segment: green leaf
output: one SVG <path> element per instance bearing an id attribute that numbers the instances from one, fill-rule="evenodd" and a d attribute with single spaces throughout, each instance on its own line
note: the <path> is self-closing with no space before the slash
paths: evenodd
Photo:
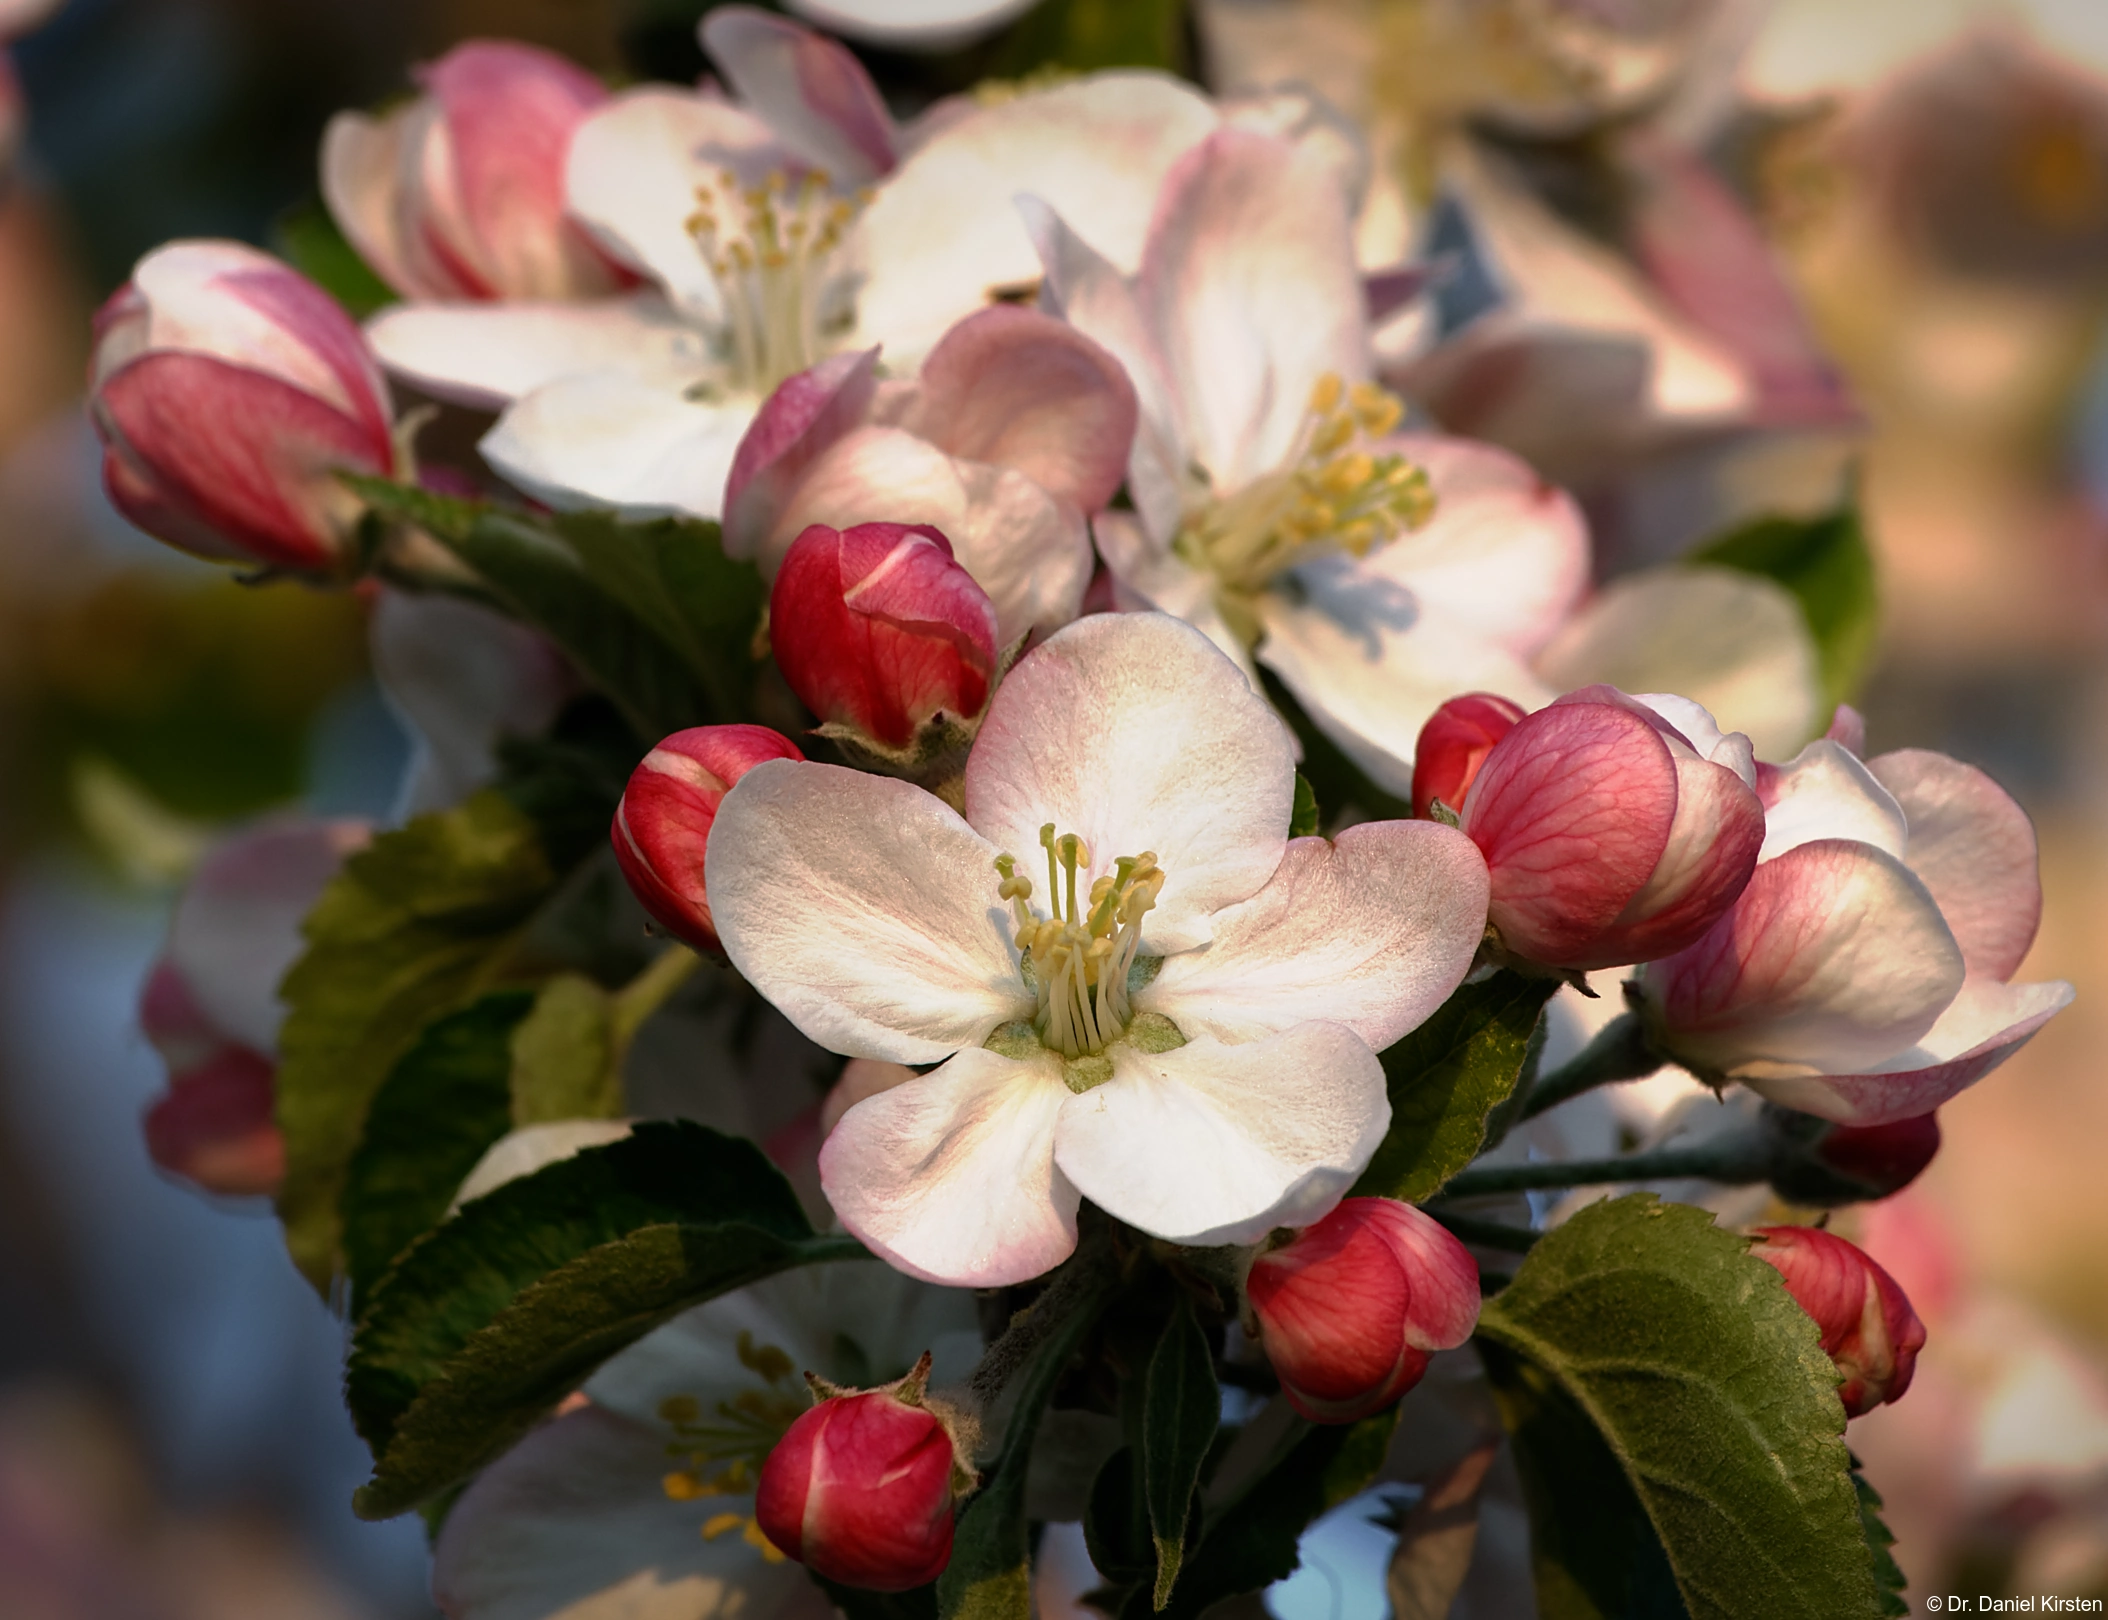
<path id="1" fill-rule="evenodd" d="M 998 77 L 1015 77 L 1050 68 L 1087 72 L 1117 67 L 1143 67 L 1178 73 L 1188 65 L 1183 0 L 1044 0 L 1001 37 L 988 71 Z"/>
<path id="2" fill-rule="evenodd" d="M 1155 1553 L 1154 1609 L 1161 1611 L 1168 1602 L 1180 1569 L 1193 1499 L 1203 1465 L 1221 1422 L 1221 1398 L 1208 1341 L 1194 1316 L 1189 1300 L 1182 1295 L 1148 1363 L 1145 1375 L 1141 1438 L 1145 1493 Z"/>
<path id="3" fill-rule="evenodd" d="M 1318 835 L 1321 826 L 1320 811 L 1315 792 L 1307 778 L 1298 771 L 1295 776 L 1294 795 L 1289 834 L 1291 838 Z"/>
<path id="4" fill-rule="evenodd" d="M 1858 507 L 1854 502 L 1821 517 L 1809 519 L 1774 516 L 1757 519 L 1707 544 L 1686 559 L 1689 563 L 1721 566 L 1773 580 L 1797 599 L 1817 647 L 1827 707 L 1850 700 L 1859 689 L 1874 654 L 1879 625 L 1879 599 L 1876 571 Z"/>
<path id="5" fill-rule="evenodd" d="M 271 228 L 276 253 L 325 290 L 355 318 L 362 320 L 398 296 L 367 264 L 347 240 L 319 198 L 311 196 L 280 215 Z"/>
<path id="6" fill-rule="evenodd" d="M 1093 1482 L 1084 1525 L 1087 1549 L 1094 1567 L 1110 1582 L 1123 1587 L 1154 1581 L 1157 1561 L 1137 1456 L 1132 1447 L 1122 1446 L 1106 1459 Z"/>
<path id="7" fill-rule="evenodd" d="M 1485 1144 L 1487 1119 L 1510 1097 L 1522 1072 L 1542 1009 L 1558 986 L 1554 980 L 1527 979 L 1504 970 L 1481 982 L 1464 984 L 1426 1022 L 1381 1054 L 1392 1110 L 1390 1130 L 1349 1196 L 1383 1196 L 1417 1203 L 1428 1198 L 1479 1154 Z"/>
<path id="8" fill-rule="evenodd" d="M 511 1036 L 510 1095 L 513 1124 L 524 1126 L 576 1118 L 612 1118 L 622 1113 L 622 1092 L 610 995 L 584 976 L 566 972 L 546 981 Z"/>
<path id="9" fill-rule="evenodd" d="M 286 1143 L 287 1168 L 277 1205 L 293 1260 L 316 1287 L 326 1289 L 341 1260 L 340 1196 L 374 1096 L 430 1021 L 472 1000 L 502 977 L 521 934 L 558 885 L 534 823 L 501 793 L 489 790 L 448 811 L 427 815 L 382 836 L 348 862 L 302 925 L 309 946 L 280 985 L 288 1013 L 280 1038 L 276 1110 Z"/>
<path id="10" fill-rule="evenodd" d="M 1895 1537 L 1878 1514 L 1884 1503 L 1864 1477 L 1855 1458 L 1853 1462 L 1852 1483 L 1859 1504 L 1862 1526 L 1872 1553 L 1876 1582 L 1880 1589 L 1882 1606 L 1879 1612 L 1889 1620 L 1911 1613 L 1903 1594 L 1909 1582 L 1891 1552 Z"/>
<path id="11" fill-rule="evenodd" d="M 360 1319 L 347 1372 L 346 1395 L 356 1425 L 376 1456 L 374 1477 L 353 1500 L 361 1516 L 383 1519 L 413 1507 L 497 1457 L 610 1357 L 681 1311 L 794 1266 L 863 1254 L 853 1240 L 814 1234 L 791 1188 L 754 1144 L 687 1122 L 652 1122 L 622 1141 L 584 1151 L 479 1197 L 404 1253 L 373 1290 Z"/>
<path id="12" fill-rule="evenodd" d="M 1595 1430 L 1650 1524 L 1692 1620 L 1734 1620 L 1758 1613 L 1777 1620 L 1850 1620 L 1883 1612 L 1845 1449 L 1836 1375 L 1812 1321 L 1791 1299 L 1775 1271 L 1747 1254 L 1748 1240 L 1714 1226 L 1710 1213 L 1640 1193 L 1587 1208 L 1539 1241 L 1505 1289 L 1484 1303 L 1479 1324 L 1506 1417 L 1521 1433 L 1547 1436 L 1538 1455 L 1575 1455 L 1577 1422 Z M 1611 1512 L 1598 1493 L 1557 1472 L 1548 1511 L 1580 1523 L 1546 1522 L 1539 1529 L 1562 1553 L 1564 1615 L 1622 1617 L 1615 1604 L 1644 1592 L 1643 1546 L 1587 1547 L 1594 1516 Z M 1622 1589 L 1606 1566 L 1622 1558 L 1628 1565 Z M 1569 1403 L 1578 1417 L 1558 1411 L 1552 1394 Z"/>
<path id="13" fill-rule="evenodd" d="M 1085 1335 L 1092 1329 L 1115 1278 L 1105 1267 L 1075 1290 L 1063 1289 L 1060 1277 L 1042 1298 L 1042 1307 L 1066 1312 L 1037 1347 L 1019 1378 L 1018 1391 L 1000 1453 L 957 1522 L 951 1561 L 935 1585 L 941 1620 L 1029 1620 L 1032 1606 L 1025 1490 L 1032 1445 L 1053 1390 Z M 1087 1243 L 1068 1264 L 1074 1266 L 1095 1266 L 1097 1255 Z"/>
<path id="14" fill-rule="evenodd" d="M 513 1035 L 536 1001 L 529 992 L 507 989 L 483 997 L 467 1008 L 431 1023 L 396 1064 L 372 1102 L 359 1143 L 348 1162 L 341 1206 L 346 1260 L 355 1299 L 361 1299 L 398 1253 L 444 1217 L 457 1189 L 487 1149 L 513 1126 L 509 1079 Z"/>

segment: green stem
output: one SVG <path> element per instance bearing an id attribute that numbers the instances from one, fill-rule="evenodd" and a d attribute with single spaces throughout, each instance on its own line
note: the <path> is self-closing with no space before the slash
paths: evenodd
<path id="1" fill-rule="evenodd" d="M 1629 1011 L 1607 1024 L 1581 1052 L 1555 1072 L 1539 1078 L 1521 1107 L 1519 1118 L 1529 1119 L 1573 1097 L 1604 1084 L 1651 1075 L 1663 1066 L 1663 1059 L 1649 1049 L 1640 1019 Z"/>
<path id="2" fill-rule="evenodd" d="M 1480 1167 L 1459 1172 L 1441 1191 L 1449 1199 L 1616 1183 L 1692 1178 L 1709 1180 L 1726 1185 L 1748 1185 L 1767 1179 L 1774 1157 L 1761 1139 L 1737 1135 L 1725 1141 L 1686 1148 L 1658 1150 L 1600 1159 Z"/>
<path id="3" fill-rule="evenodd" d="M 1526 1252 L 1543 1235 L 1533 1230 L 1457 1214 L 1442 1208 L 1431 1208 L 1424 1211 L 1461 1241 L 1519 1253 Z"/>
<path id="4" fill-rule="evenodd" d="M 611 998 L 610 1026 L 617 1053 L 625 1052 L 640 1027 L 689 978 L 701 962 L 697 954 L 686 946 L 673 942 L 635 978 Z"/>

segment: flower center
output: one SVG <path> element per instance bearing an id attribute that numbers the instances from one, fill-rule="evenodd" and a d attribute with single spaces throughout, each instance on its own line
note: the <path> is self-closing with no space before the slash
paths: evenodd
<path id="1" fill-rule="evenodd" d="M 812 169 L 792 178 L 778 171 L 750 186 L 728 167 L 696 190 L 697 208 L 685 224 L 715 278 L 723 299 L 732 383 L 738 391 L 764 394 L 826 356 L 830 336 L 848 320 L 841 250 L 847 231 L 870 198 L 867 192 L 851 198 L 832 191 L 826 173 Z"/>
<path id="2" fill-rule="evenodd" d="M 1191 507 L 1174 546 L 1190 563 L 1214 573 L 1225 595 L 1254 596 L 1285 570 L 1314 557 L 1340 551 L 1358 557 L 1428 521 L 1436 502 L 1425 470 L 1396 454 L 1378 454 L 1370 447 L 1395 429 L 1404 412 L 1401 400 L 1371 382 L 1346 386 L 1338 375 L 1327 373 L 1315 385 L 1296 441 L 1283 467 L 1222 498 L 1205 497 Z"/>
<path id="3" fill-rule="evenodd" d="M 757 1345 L 751 1332 L 741 1331 L 736 1347 L 740 1362 L 763 1379 L 763 1387 L 746 1389 L 706 1414 L 695 1396 L 674 1396 L 661 1403 L 659 1414 L 676 1436 L 666 1449 L 686 1464 L 664 1475 L 661 1489 L 670 1500 L 685 1502 L 712 1496 L 752 1494 L 762 1464 L 790 1426 L 811 1404 L 790 1356 L 775 1345 Z M 751 1514 L 727 1512 L 708 1517 L 699 1529 L 707 1541 L 736 1530 L 770 1562 L 782 1562 L 784 1555 L 768 1541 Z"/>
<path id="4" fill-rule="evenodd" d="M 1040 839 L 1048 860 L 1048 916 L 1038 916 L 1027 904 L 1034 892 L 1031 879 L 1017 873 L 1015 856 L 999 855 L 994 864 L 1002 880 L 998 895 L 1014 906 L 1021 970 L 1038 997 L 1034 1025 L 1043 1046 L 1069 1059 L 1100 1054 L 1133 1020 L 1128 978 L 1139 951 L 1142 919 L 1155 903 L 1166 879 L 1152 852 L 1117 859 L 1112 873 L 1101 876 L 1089 887 L 1086 903 L 1078 904 L 1078 873 L 1092 862 L 1089 849 L 1076 834 L 1057 834 L 1052 823 L 1041 828 Z"/>

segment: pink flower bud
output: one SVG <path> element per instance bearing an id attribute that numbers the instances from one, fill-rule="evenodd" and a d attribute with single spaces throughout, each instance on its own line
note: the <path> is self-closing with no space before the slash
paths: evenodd
<path id="1" fill-rule="evenodd" d="M 1526 715 L 1524 709 L 1510 700 L 1488 693 L 1473 693 L 1445 702 L 1422 727 L 1416 747 L 1412 788 L 1413 815 L 1427 819 L 1437 798 L 1452 811 L 1459 811 L 1490 750 Z"/>
<path id="2" fill-rule="evenodd" d="M 711 826 L 724 795 L 750 768 L 769 759 L 803 759 L 800 749 L 777 732 L 754 724 L 690 728 L 663 739 L 633 771 L 610 831 L 617 862 L 634 893 L 654 919 L 676 937 L 698 949 L 716 953 L 721 949 L 710 914 L 705 884 L 705 859 Z"/>
<path id="3" fill-rule="evenodd" d="M 1698 706 L 1667 696 L 1640 701 L 1607 687 L 1593 686 L 1519 720 L 1491 745 L 1475 773 L 1463 777 L 1462 828 L 1485 854 L 1491 879 L 1490 923 L 1509 953 L 1547 966 L 1584 970 L 1649 960 L 1671 953 L 1701 937 L 1733 905 L 1754 869 L 1766 826 L 1745 738 L 1721 735 Z M 1472 747 L 1467 720 L 1442 724 L 1467 757 Z"/>
<path id="4" fill-rule="evenodd" d="M 1936 1114 L 1929 1114 L 1879 1125 L 1833 1127 L 1816 1146 L 1814 1156 L 1832 1170 L 1868 1188 L 1870 1197 L 1887 1197 L 1911 1183 L 1932 1161 L 1941 1146 L 1941 1133 Z"/>
<path id="5" fill-rule="evenodd" d="M 156 538 L 198 555 L 312 572 L 335 573 L 345 565 L 362 505 L 335 477 L 339 471 L 392 474 L 396 461 L 387 391 L 357 324 L 321 289 L 265 254 L 233 242 L 175 242 L 149 254 L 97 315 L 89 408 L 105 448 L 104 485 L 118 511 Z"/>
<path id="6" fill-rule="evenodd" d="M 1856 1417 L 1878 1405 L 1900 1399 L 1911 1383 L 1916 1356 L 1926 1339 L 1925 1330 L 1900 1287 L 1881 1266 L 1848 1241 L 1812 1227 L 1778 1226 L 1759 1228 L 1753 1254 L 1779 1270 L 1793 1299 L 1817 1322 L 1823 1348 L 1845 1378 L 1839 1392 L 1848 1417 Z"/>
<path id="7" fill-rule="evenodd" d="M 867 522 L 842 531 L 816 524 L 806 528 L 790 546 L 772 589 L 770 620 L 772 648 L 788 684 L 821 720 L 891 750 L 907 750 L 925 726 L 945 718 L 974 721 L 986 705 L 995 666 L 997 622 L 991 599 L 956 560 L 945 536 L 933 527 Z"/>
<path id="8" fill-rule="evenodd" d="M 1460 1243 L 1433 1219 L 1410 1205 L 1381 1197 L 1349 1198 L 1286 1245 L 1255 1258 L 1245 1288 L 1262 1333 L 1264 1347 L 1294 1410 L 1313 1422 L 1354 1422 L 1390 1405 L 1420 1380 L 1432 1351 L 1461 1345 L 1475 1328 L 1480 1298 L 1476 1263 Z"/>
<path id="9" fill-rule="evenodd" d="M 406 298 L 426 300 L 564 299 L 600 297 L 634 283 L 635 278 L 610 260 L 566 213 L 566 166 L 575 129 L 609 94 L 598 80 L 561 56 L 517 41 L 463 42 L 416 74 L 423 94 L 377 118 L 342 112 L 331 121 L 322 148 L 322 190 L 343 233 L 380 277 Z"/>
<path id="10" fill-rule="evenodd" d="M 212 1193 L 236 1196 L 275 1194 L 285 1171 L 285 1143 L 275 1119 L 275 1068 L 269 1059 L 247 1047 L 225 1046 L 205 1061 L 171 1076 L 169 1089 L 148 1108 L 143 1122 L 149 1156 L 158 1167 Z"/>
<path id="11" fill-rule="evenodd" d="M 755 1501 L 756 1522 L 775 1547 L 827 1579 L 873 1591 L 904 1591 L 930 1582 L 945 1570 L 952 1552 L 957 1469 L 954 1441 L 942 1418 L 923 1402 L 929 1357 L 907 1379 L 884 1389 L 830 1394 L 794 1422 L 762 1466 Z"/>

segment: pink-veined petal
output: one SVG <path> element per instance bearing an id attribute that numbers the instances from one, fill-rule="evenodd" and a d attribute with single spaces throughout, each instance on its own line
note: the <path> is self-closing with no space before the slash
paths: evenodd
<path id="1" fill-rule="evenodd" d="M 1293 839 L 1272 879 L 1252 898 L 1215 915 L 1213 938 L 1206 946 L 1167 957 L 1153 982 L 1136 996 L 1136 1006 L 1169 1017 L 1190 1038 L 1204 1033 L 1229 1042 L 1256 1040 L 1313 1019 L 1344 1024 L 1379 1052 L 1425 1020 L 1461 982 L 1483 937 L 1487 902 L 1486 865 L 1468 838 L 1450 828 L 1428 821 L 1387 821 L 1355 825 L 1331 843 L 1318 837 Z"/>
<path id="2" fill-rule="evenodd" d="M 774 760 L 750 769 L 721 802 L 707 844 L 706 879 L 715 927 L 733 964 L 807 1035 L 835 1052 L 913 1064 L 933 1062 L 984 1040 L 999 1024 L 1033 1010 L 1011 947 L 1009 911 L 998 899 L 994 849 L 938 798 L 908 783 L 826 765 Z"/>
<path id="3" fill-rule="evenodd" d="M 1887 753 L 1868 762 L 1868 770 L 1896 799 L 1909 825 L 1903 857 L 1932 893 L 1962 949 L 1971 974 L 2009 980 L 2025 957 L 2039 925 L 2042 901 L 2035 830 L 2025 811 L 1983 771 L 1933 751 L 1911 749 Z"/>
<path id="4" fill-rule="evenodd" d="M 861 1101 L 846 1113 L 820 1150 L 821 1179 L 830 1203 L 848 1229 L 895 1267 L 927 1281 L 990 1288 L 1030 1280 L 1057 1266 L 1075 1247 L 1079 1195 L 1054 1162 L 1057 1122 L 1070 1096 L 1059 1060 L 1050 1053 L 1026 1063 L 974 1046 L 933 1071 Z"/>
<path id="5" fill-rule="evenodd" d="M 402 213 L 398 205 L 403 141 L 411 125 L 412 109 L 404 105 L 375 118 L 351 109 L 336 113 L 325 128 L 320 155 L 320 188 L 332 218 L 361 258 L 388 286 L 407 298 L 459 297 L 464 290 L 450 281 L 430 284 L 416 272 L 405 242 Z"/>
<path id="6" fill-rule="evenodd" d="M 1708 930 L 1740 895 L 1755 867 L 1764 832 L 1764 814 L 1754 794 L 1731 767 L 1704 759 L 1676 758 L 1677 809 L 1668 842 L 1652 875 L 1609 928 L 1597 936 L 1580 967 L 1610 966 L 1653 959 L 1682 949 Z"/>
<path id="7" fill-rule="evenodd" d="M 867 185 L 889 172 L 896 159 L 900 136 L 874 84 L 856 57 L 838 43 L 758 7 L 721 5 L 705 14 L 700 31 L 703 44 L 738 97 L 798 154 L 850 186 Z"/>
<path id="8" fill-rule="evenodd" d="M 1124 1043 L 1113 1047 L 1114 1077 L 1065 1103 L 1055 1135 L 1056 1163 L 1084 1196 L 1117 1218 L 1168 1241 L 1198 1245 L 1253 1243 L 1275 1227 L 1306 1225 L 1334 1207 L 1379 1145 L 1391 1117 L 1381 1064 L 1363 1041 L 1343 1025 L 1313 1021 L 1251 1043 L 1225 1044 L 1205 1035 L 1169 1052 L 1150 1054 Z"/>
<path id="9" fill-rule="evenodd" d="M 726 554 L 743 558 L 765 556 L 764 570 L 770 573 L 795 532 L 775 546 L 770 545 L 799 481 L 815 462 L 867 417 L 876 387 L 877 349 L 838 354 L 784 381 L 764 401 L 739 446 L 727 479 L 723 529 Z"/>

